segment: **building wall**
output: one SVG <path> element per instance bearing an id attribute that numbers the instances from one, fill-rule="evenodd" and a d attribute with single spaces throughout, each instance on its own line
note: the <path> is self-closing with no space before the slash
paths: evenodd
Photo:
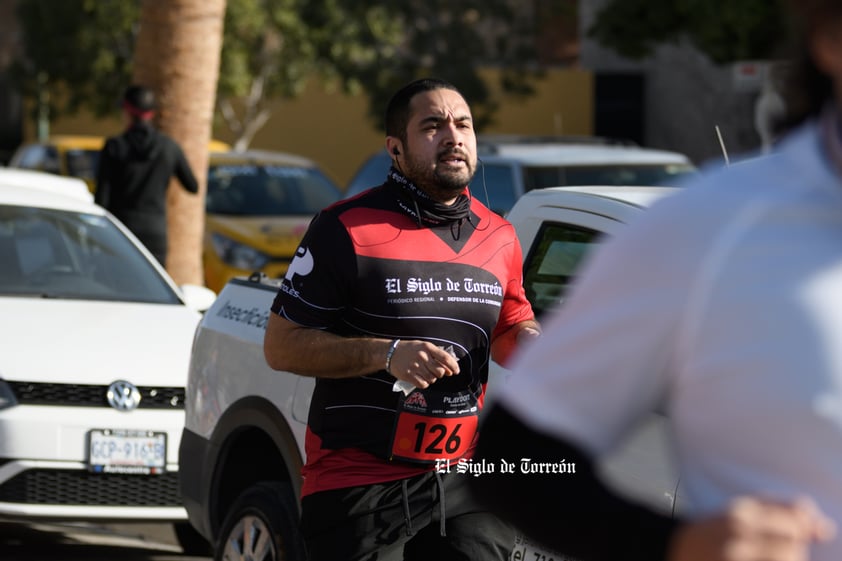
<path id="1" fill-rule="evenodd" d="M 316 160 L 343 188 L 361 162 L 372 153 L 383 147 L 384 133 L 375 129 L 366 116 L 367 100 L 361 96 L 347 96 L 340 93 L 329 93 L 315 83 L 297 100 L 276 102 L 269 122 L 256 135 L 250 147 L 296 153 Z M 593 130 L 593 86 L 590 72 L 574 69 L 555 69 L 546 71 L 546 76 L 537 83 L 535 96 L 525 99 L 504 99 L 494 125 L 484 132 L 489 133 L 590 135 Z M 56 120 L 51 123 L 51 134 L 90 134 L 111 135 L 119 133 L 123 126 L 120 115 L 98 121 L 87 115 L 81 114 Z M 230 143 L 234 140 L 221 123 L 214 129 L 214 137 Z M 35 126 L 27 121 L 24 134 L 27 141 L 35 138 Z M 493 76 L 494 70 L 487 70 L 489 76 Z"/>
<path id="2" fill-rule="evenodd" d="M 600 45 L 588 37 L 586 32 L 607 0 L 589 0 L 579 3 L 580 30 L 582 39 L 580 66 L 596 74 L 619 72 L 641 72 L 644 78 L 644 143 L 648 146 L 681 151 L 698 163 L 724 158 L 715 127 L 719 127 L 729 153 L 736 157 L 759 146 L 760 138 L 754 127 L 754 107 L 762 85 L 762 75 L 750 80 L 738 73 L 745 65 L 716 65 L 705 55 L 689 45 L 671 44 L 659 46 L 650 58 L 641 61 L 629 60 Z M 757 66 L 762 72 L 766 66 L 762 63 Z"/>

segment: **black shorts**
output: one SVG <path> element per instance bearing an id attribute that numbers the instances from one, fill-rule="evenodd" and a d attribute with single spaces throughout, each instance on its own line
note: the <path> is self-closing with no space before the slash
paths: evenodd
<path id="1" fill-rule="evenodd" d="M 470 474 L 429 472 L 412 478 L 367 486 L 338 489 L 311 494 L 303 498 L 301 528 L 308 552 L 308 561 L 458 561 L 506 561 L 514 545 L 515 531 L 495 516 L 479 508 L 472 499 L 466 484 Z"/>

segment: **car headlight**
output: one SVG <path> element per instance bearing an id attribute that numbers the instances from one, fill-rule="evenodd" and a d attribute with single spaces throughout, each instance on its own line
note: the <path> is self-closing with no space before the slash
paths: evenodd
<path id="1" fill-rule="evenodd" d="M 265 254 L 249 246 L 242 244 L 222 235 L 213 233 L 211 237 L 212 244 L 216 253 L 223 262 L 232 267 L 249 271 L 260 270 L 268 263 L 269 257 Z"/>
<path id="2" fill-rule="evenodd" d="M 0 410 L 1 410 L 15 406 L 18 403 L 16 397 L 11 388 L 4 380 L 0 379 Z"/>

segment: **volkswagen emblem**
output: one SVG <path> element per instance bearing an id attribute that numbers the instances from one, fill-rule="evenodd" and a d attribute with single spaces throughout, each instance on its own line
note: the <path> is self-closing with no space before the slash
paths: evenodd
<path id="1" fill-rule="evenodd" d="M 106 395 L 109 405 L 114 408 L 121 411 L 130 411 L 137 408 L 141 400 L 141 395 L 137 387 L 129 382 L 123 380 L 119 380 L 112 383 L 108 388 Z"/>

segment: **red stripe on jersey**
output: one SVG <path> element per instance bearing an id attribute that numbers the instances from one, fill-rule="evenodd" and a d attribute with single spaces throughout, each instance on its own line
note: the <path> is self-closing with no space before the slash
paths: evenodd
<path id="1" fill-rule="evenodd" d="M 348 231 L 358 256 L 386 259 L 458 263 L 476 266 L 481 266 L 489 261 L 501 251 L 513 245 L 513 226 L 497 215 L 486 210 L 483 214 L 488 216 L 476 227 L 466 222 L 461 227 L 463 236 L 469 236 L 466 245 L 450 259 L 444 259 L 443 249 L 449 245 L 428 228 L 419 228 L 416 222 L 409 216 L 400 214 L 398 220 L 395 212 L 368 208 L 353 208 L 341 214 L 340 219 Z"/>
<path id="2" fill-rule="evenodd" d="M 379 483 L 407 478 L 432 470 L 435 466 L 424 466 L 401 463 L 393 463 L 356 448 L 346 448 L 335 450 L 322 448 L 322 440 L 307 427 L 305 439 L 306 464 L 302 470 L 303 480 L 301 495 L 305 496 L 316 492 Z"/>

